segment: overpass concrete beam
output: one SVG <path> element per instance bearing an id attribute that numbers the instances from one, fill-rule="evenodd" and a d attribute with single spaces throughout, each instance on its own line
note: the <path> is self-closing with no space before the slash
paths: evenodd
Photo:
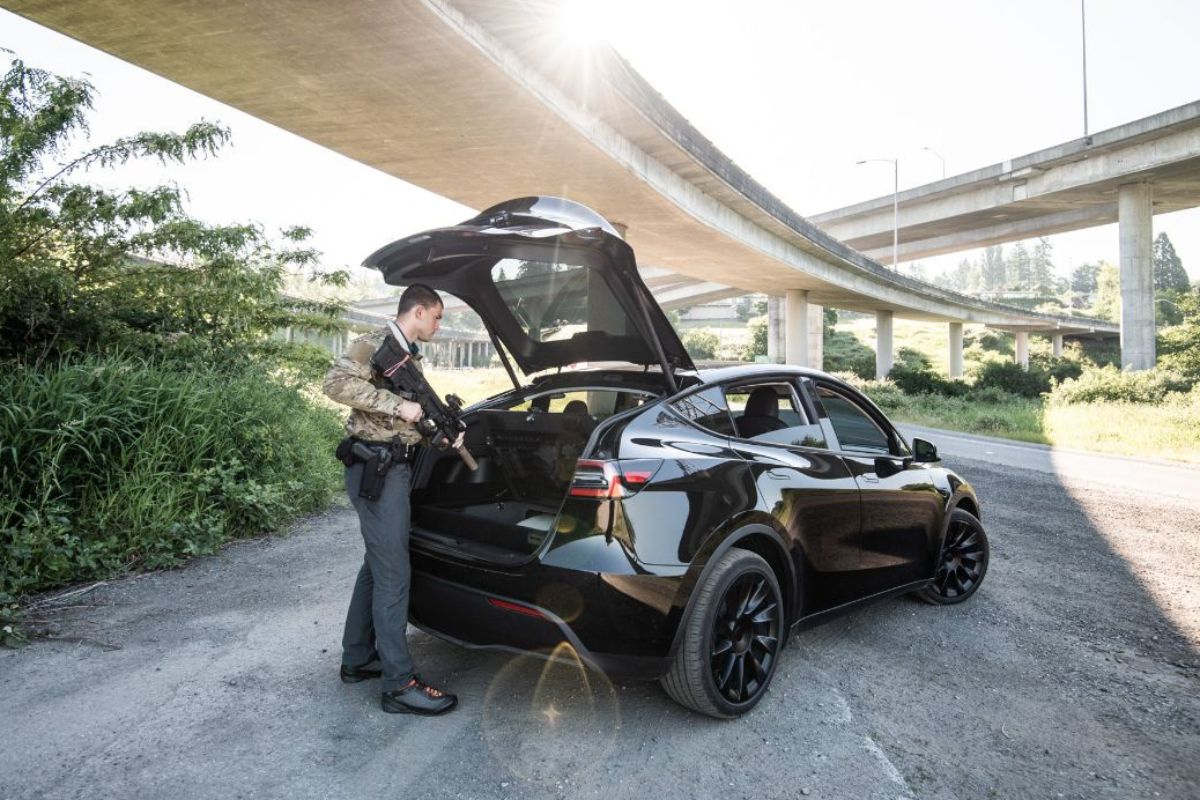
<path id="1" fill-rule="evenodd" d="M 1029 331 L 1017 331 L 1015 334 L 1015 360 L 1018 365 L 1027 370 L 1029 366 Z"/>
<path id="2" fill-rule="evenodd" d="M 885 379 L 893 367 L 893 312 L 889 310 L 878 310 L 876 314 L 876 379 Z"/>
<path id="3" fill-rule="evenodd" d="M 1121 361 L 1124 369 L 1143 370 L 1153 368 L 1156 358 L 1154 296 L 1152 268 L 1152 187 L 1145 182 L 1120 186 L 1118 198 L 1120 254 L 1121 312 Z"/>
<path id="4" fill-rule="evenodd" d="M 1062 357 L 1063 353 L 1063 347 L 1064 337 L 1062 333 L 1052 334 L 1052 353 L 1054 357 Z"/>
<path id="5" fill-rule="evenodd" d="M 901 261 L 908 261 L 1029 238 L 1085 228 L 1112 222 L 1118 218 L 1116 202 L 1098 204 L 1050 215 L 1044 215 L 983 227 L 974 227 L 954 233 L 922 238 L 913 230 L 908 231 L 909 238 L 900 243 L 899 254 Z M 847 244 L 854 246 L 870 258 L 878 260 L 891 257 L 891 245 L 866 248 L 859 247 L 861 240 L 848 240 Z"/>

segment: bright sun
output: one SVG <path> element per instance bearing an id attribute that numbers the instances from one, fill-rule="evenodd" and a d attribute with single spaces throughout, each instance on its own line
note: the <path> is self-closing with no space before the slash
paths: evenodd
<path id="1" fill-rule="evenodd" d="M 619 10 L 620 4 L 612 2 L 601 2 L 597 0 L 564 0 L 559 14 L 559 26 L 568 39 L 580 45 L 593 45 L 608 43 L 619 22 Z"/>

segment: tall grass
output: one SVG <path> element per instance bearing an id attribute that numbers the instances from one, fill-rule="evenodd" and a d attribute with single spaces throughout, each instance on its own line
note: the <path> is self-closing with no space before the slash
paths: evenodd
<path id="1" fill-rule="evenodd" d="M 224 540 L 278 529 L 293 517 L 327 505 L 337 487 L 339 471 L 330 451 L 340 434 L 337 414 L 306 401 L 300 386 L 281 376 L 268 377 L 250 368 L 227 371 L 204 367 L 181 371 L 164 363 L 118 355 L 82 358 L 38 369 L 18 365 L 0 376 L 0 595 L 17 595 L 75 581 L 98 578 L 132 568 L 152 568 L 175 564 L 188 555 L 212 552 Z"/>

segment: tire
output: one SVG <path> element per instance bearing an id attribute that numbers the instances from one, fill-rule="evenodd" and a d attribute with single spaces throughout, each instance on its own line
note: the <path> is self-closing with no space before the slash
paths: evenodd
<path id="1" fill-rule="evenodd" d="M 946 605 L 961 603 L 971 597 L 978 589 L 986 575 L 990 554 L 988 539 L 981 522 L 966 510 L 956 508 L 952 513 L 950 522 L 934 578 L 930 585 L 916 592 L 918 598 L 931 604 Z"/>
<path id="2" fill-rule="evenodd" d="M 749 551 L 733 548 L 720 557 L 702 585 L 697 588 L 696 600 L 684 626 L 678 651 L 661 683 L 670 697 L 687 708 L 716 718 L 734 718 L 751 710 L 766 692 L 776 669 L 786 634 L 782 597 L 777 577 L 763 557 Z"/>

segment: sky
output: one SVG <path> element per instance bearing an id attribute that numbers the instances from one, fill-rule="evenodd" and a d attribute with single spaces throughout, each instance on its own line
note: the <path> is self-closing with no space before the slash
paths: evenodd
<path id="1" fill-rule="evenodd" d="M 649 0 L 571 0 L 562 19 L 564 37 L 611 44 L 704 134 L 742 167 L 800 213 L 808 215 L 892 193 L 892 165 L 856 161 L 897 157 L 901 190 L 942 178 L 972 170 L 1080 137 L 1084 134 L 1080 1 L 1071 0 L 1008 0 L 1005 4 L 942 0 L 807 2 L 690 0 L 686 3 Z M 307 224 L 329 267 L 357 264 L 377 247 L 414 232 L 462 221 L 474 211 L 393 178 L 2 10 L 0 46 L 15 51 L 26 63 L 62 74 L 88 77 L 99 92 L 90 130 L 95 144 L 140 130 L 182 129 L 199 118 L 219 121 L 232 129 L 233 143 L 217 158 L 181 168 L 127 167 L 115 174 L 89 173 L 87 180 L 116 187 L 174 181 L 187 190 L 190 212 L 210 222 L 259 221 L 270 229 Z M 1200 71 L 1193 38 L 1200 27 L 1200 3 L 1189 0 L 1086 0 L 1088 130 L 1093 133 L 1200 99 Z M 1064 275 L 1080 263 L 1119 260 L 1116 225 L 1051 237 L 1056 265 Z M 1192 279 L 1200 279 L 1200 208 L 1154 217 L 1154 233 L 1166 230 Z M 933 275 L 979 252 L 967 252 L 924 260 Z"/>

